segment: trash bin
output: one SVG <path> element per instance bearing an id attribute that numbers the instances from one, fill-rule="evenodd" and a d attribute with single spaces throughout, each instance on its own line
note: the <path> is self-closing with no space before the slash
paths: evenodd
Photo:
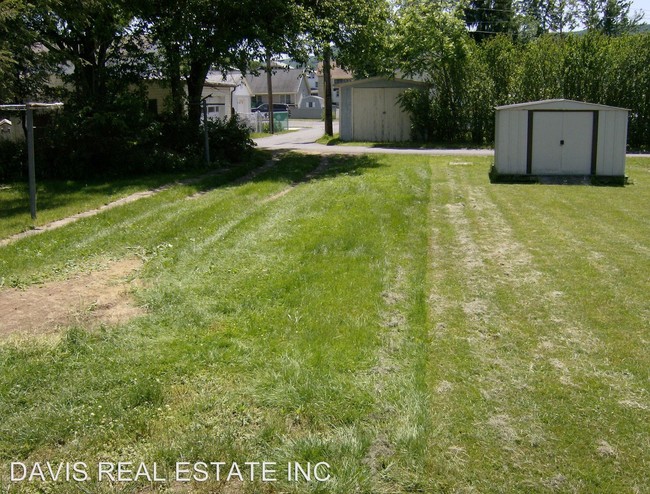
<path id="1" fill-rule="evenodd" d="M 289 126 L 289 112 L 274 112 L 273 114 L 274 126 L 274 130 L 277 131 L 288 130 Z"/>

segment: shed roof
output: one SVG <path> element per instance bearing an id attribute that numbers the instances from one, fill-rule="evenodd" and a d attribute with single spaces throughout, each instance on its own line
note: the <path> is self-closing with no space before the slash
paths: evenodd
<path id="1" fill-rule="evenodd" d="M 548 99 L 550 100 L 545 100 L 506 105 L 496 107 L 496 110 L 582 110 L 589 110 L 593 111 L 598 110 L 607 110 L 611 111 L 615 110 L 624 111 L 628 111 L 627 109 L 623 108 L 598 104 L 565 99 Z"/>
<path id="2" fill-rule="evenodd" d="M 381 77 L 371 77 L 373 78 L 362 79 L 342 84 L 338 87 L 344 88 L 345 87 L 372 87 L 376 88 L 381 87 L 400 87 L 409 88 L 413 87 L 426 86 L 426 83 L 409 79 Z"/>

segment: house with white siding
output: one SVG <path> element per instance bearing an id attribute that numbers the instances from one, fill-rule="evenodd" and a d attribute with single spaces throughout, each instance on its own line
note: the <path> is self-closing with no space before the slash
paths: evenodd
<path id="1" fill-rule="evenodd" d="M 272 83 L 273 103 L 287 104 L 291 107 L 300 108 L 302 99 L 311 95 L 308 79 L 303 69 L 291 69 L 275 68 L 272 73 Z M 255 107 L 268 102 L 268 92 L 267 73 L 263 71 L 256 75 L 250 74 L 246 76 L 247 83 L 252 93 L 252 106 Z"/>

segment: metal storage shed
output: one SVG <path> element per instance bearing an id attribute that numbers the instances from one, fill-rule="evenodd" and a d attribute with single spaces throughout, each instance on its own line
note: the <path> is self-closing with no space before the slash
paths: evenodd
<path id="1" fill-rule="evenodd" d="M 625 157 L 627 137 L 627 109 L 562 99 L 557 99 L 502 106 L 496 108 L 495 137 L 495 164 L 492 173 L 493 178 L 499 180 L 535 179 L 545 176 L 566 176 L 599 177 L 616 182 L 623 182 L 625 175 Z"/>
<path id="2" fill-rule="evenodd" d="M 353 141 L 393 142 L 410 140 L 411 119 L 409 114 L 403 111 L 398 102 L 399 95 L 409 88 L 422 87 L 423 83 L 409 80 L 381 78 L 377 77 L 347 83 L 340 86 L 341 95 L 340 118 L 340 136 L 342 140 Z"/>

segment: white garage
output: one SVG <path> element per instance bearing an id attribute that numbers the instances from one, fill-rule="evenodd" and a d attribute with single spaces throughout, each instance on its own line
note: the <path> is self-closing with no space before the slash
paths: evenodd
<path id="1" fill-rule="evenodd" d="M 560 99 L 501 106 L 496 108 L 495 137 L 495 164 L 492 173 L 494 179 L 533 179 L 546 176 L 568 176 L 600 178 L 615 182 L 624 182 L 628 110 L 610 106 Z"/>
<path id="2" fill-rule="evenodd" d="M 342 140 L 349 141 L 394 142 L 410 140 L 410 132 L 411 124 L 410 115 L 402 110 L 398 102 L 399 95 L 409 88 L 422 87 L 424 83 L 401 79 L 371 78 L 340 85 L 341 104 L 340 109 L 340 136 Z"/>

